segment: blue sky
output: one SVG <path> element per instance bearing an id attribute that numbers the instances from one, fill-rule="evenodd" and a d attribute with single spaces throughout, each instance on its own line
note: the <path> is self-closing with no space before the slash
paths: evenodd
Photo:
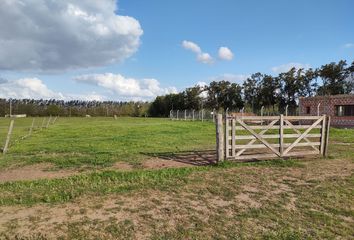
<path id="1" fill-rule="evenodd" d="M 43 13 L 43 20 L 50 16 L 39 10 L 37 15 L 30 16 L 24 12 L 26 19 L 33 20 L 33 26 L 12 27 L 5 41 L 11 40 L 15 43 L 28 36 L 35 52 L 37 46 L 43 42 L 43 46 L 36 53 L 29 52 L 28 60 L 31 64 L 24 62 L 8 63 L 8 59 L 0 59 L 0 77 L 5 80 L 0 86 L 0 97 L 40 96 L 46 98 L 53 97 L 67 99 L 73 98 L 126 100 L 137 99 L 149 100 L 160 94 L 183 89 L 201 82 L 224 79 L 240 83 L 249 75 L 258 71 L 272 75 L 293 65 L 301 67 L 317 67 L 323 64 L 344 59 L 351 63 L 354 59 L 354 1 L 348 0 L 326 1 L 289 1 L 271 0 L 267 1 L 203 0 L 181 0 L 177 1 L 155 0 L 121 0 L 116 3 L 116 9 L 109 3 L 103 4 L 86 1 L 69 0 L 65 5 L 48 5 L 46 10 L 56 12 L 60 9 L 66 9 L 73 14 L 71 18 L 63 16 L 49 21 L 48 25 L 42 26 L 42 22 L 35 20 Z M 32 37 L 31 28 L 41 29 L 45 32 L 51 21 L 63 39 L 48 47 L 47 40 L 40 35 Z M 198 53 L 182 47 L 182 41 L 190 41 L 199 46 L 201 53 L 208 53 L 214 63 L 204 63 L 197 60 Z M 116 25 L 107 28 L 110 36 L 86 31 L 91 25 L 103 26 L 116 20 Z M 228 60 L 219 59 L 218 54 L 219 47 L 226 47 L 232 51 L 233 58 Z M 16 58 L 20 57 L 7 49 L 17 45 L 8 43 L 10 47 L 0 47 L 0 53 L 5 51 L 5 56 Z M 54 49 L 47 67 L 48 56 L 43 60 L 41 56 L 51 51 L 50 47 Z M 45 1 L 34 1 L 34 10 L 42 4 L 46 5 Z M 103 19 L 99 20 L 90 17 L 102 13 Z M 77 44 L 77 35 L 87 46 Z M 114 11 L 123 19 L 116 19 L 112 16 Z M 129 33 L 121 34 L 122 29 L 129 28 Z M 75 59 L 65 62 L 68 57 L 79 56 Z M 7 19 L 0 19 L 10 22 L 12 15 L 8 14 Z M 68 33 L 65 23 L 74 30 Z M 117 27 L 121 29 L 119 34 L 113 34 Z M 65 49 L 71 49 L 68 53 L 62 54 Z M 115 57 L 115 53 L 118 57 L 113 62 L 109 60 Z M 27 83 L 23 84 L 20 79 L 27 79 Z M 119 49 L 128 49 L 129 53 L 123 52 Z M 80 59 L 94 59 L 97 55 L 97 61 Z M 139 41 L 140 44 L 133 43 L 128 41 Z M 36 83 L 32 84 L 30 80 L 36 79 Z M 0 23 L 0 31 L 5 26 Z M 78 33 L 74 39 L 72 32 Z M 22 18 L 21 13 L 15 19 Z M 51 66 L 52 55 L 55 56 Z M 43 95 L 42 90 L 48 91 Z M 106 37 L 100 42 L 102 36 Z"/>

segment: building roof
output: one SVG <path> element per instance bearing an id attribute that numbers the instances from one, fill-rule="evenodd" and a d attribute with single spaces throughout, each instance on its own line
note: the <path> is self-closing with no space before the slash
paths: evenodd
<path id="1" fill-rule="evenodd" d="M 300 99 L 318 99 L 327 98 L 325 99 L 332 98 L 354 98 L 354 94 L 340 94 L 336 95 L 326 95 L 322 96 L 306 97 L 300 97 Z"/>

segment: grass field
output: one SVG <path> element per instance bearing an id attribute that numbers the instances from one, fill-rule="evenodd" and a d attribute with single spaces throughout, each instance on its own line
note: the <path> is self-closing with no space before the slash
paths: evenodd
<path id="1" fill-rule="evenodd" d="M 354 232 L 354 129 L 331 129 L 329 159 L 316 158 L 277 160 L 243 163 L 226 162 L 215 165 L 195 166 L 171 160 L 164 160 L 160 156 L 172 156 L 187 152 L 201 152 L 215 148 L 215 128 L 212 122 L 190 122 L 143 118 L 120 118 L 116 120 L 105 118 L 61 118 L 47 129 L 35 131 L 31 137 L 13 142 L 7 155 L 0 157 L 0 239 L 189 239 L 352 239 Z M 16 126 L 29 126 L 31 119 L 20 119 L 15 127 L 14 139 L 18 139 L 27 130 Z M 35 172 L 44 166 L 42 177 L 36 180 Z M 7 173 L 19 174 L 22 181 L 14 180 Z M 0 119 L 0 127 L 8 124 L 7 119 Z M 33 173 L 35 177 L 26 176 Z M 1 183 L 1 173 L 4 177 Z"/>

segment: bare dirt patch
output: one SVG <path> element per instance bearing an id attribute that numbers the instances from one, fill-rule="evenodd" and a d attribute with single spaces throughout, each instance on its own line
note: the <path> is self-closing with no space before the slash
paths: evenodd
<path id="1" fill-rule="evenodd" d="M 29 165 L 21 167 L 14 169 L 4 169 L 0 171 L 0 183 L 11 181 L 26 180 L 45 179 L 58 178 L 67 177 L 76 174 L 80 173 L 79 172 L 74 170 L 66 170 L 50 171 L 50 169 L 54 166 L 51 164 L 45 163 L 41 163 L 39 164 Z"/>
<path id="2" fill-rule="evenodd" d="M 189 163 L 176 161 L 172 160 L 168 160 L 160 158 L 150 158 L 152 159 L 145 160 L 142 164 L 143 168 L 146 169 L 157 169 L 170 168 L 187 167 L 194 166 L 190 164 Z"/>

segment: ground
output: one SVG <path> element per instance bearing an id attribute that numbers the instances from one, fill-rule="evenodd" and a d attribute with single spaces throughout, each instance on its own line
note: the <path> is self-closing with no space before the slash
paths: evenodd
<path id="1" fill-rule="evenodd" d="M 117 120 L 105 118 L 79 119 L 68 119 L 62 118 L 48 128 L 36 132 L 30 137 L 14 143 L 6 156 L 0 157 L 0 239 L 172 239 L 352 239 L 354 232 L 354 129 L 331 129 L 330 158 L 312 157 L 297 159 L 273 160 L 243 163 L 227 162 L 215 165 L 215 154 L 212 150 L 215 144 L 215 130 L 212 123 L 170 121 L 162 119 L 121 118 Z"/>

